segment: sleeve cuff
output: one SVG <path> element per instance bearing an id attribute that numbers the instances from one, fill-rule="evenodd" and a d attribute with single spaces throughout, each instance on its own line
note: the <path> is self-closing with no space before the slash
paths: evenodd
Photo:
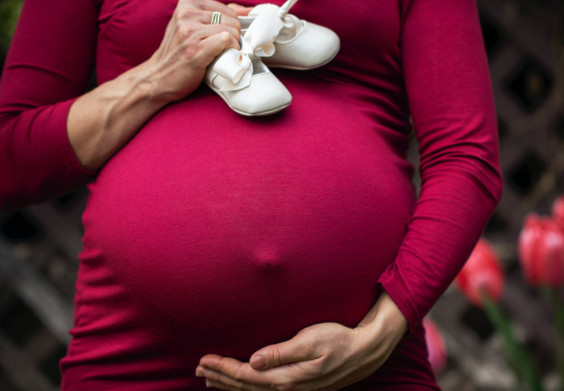
<path id="1" fill-rule="evenodd" d="M 378 280 L 378 286 L 387 293 L 398 307 L 405 317 L 408 323 L 409 330 L 408 333 L 410 333 L 418 327 L 422 320 L 422 317 L 417 308 L 411 299 L 411 294 L 395 263 L 395 262 L 388 267 Z"/>
<path id="2" fill-rule="evenodd" d="M 68 135 L 68 114 L 72 105 L 79 98 L 73 98 L 60 104 L 58 108 L 57 128 L 65 131 L 58 132 L 59 139 L 58 142 L 60 152 L 66 167 L 66 174 L 70 178 L 86 178 L 95 175 L 97 171 L 86 169 L 80 162 L 70 142 Z"/>

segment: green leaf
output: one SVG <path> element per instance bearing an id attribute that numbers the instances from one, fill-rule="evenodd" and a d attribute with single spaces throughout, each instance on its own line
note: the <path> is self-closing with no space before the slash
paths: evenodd
<path id="1" fill-rule="evenodd" d="M 488 296 L 484 291 L 482 298 L 483 298 L 484 309 L 490 321 L 501 335 L 503 339 L 507 359 L 518 380 L 523 383 L 532 391 L 543 391 L 542 382 L 541 378 L 529 354 L 522 344 L 516 338 L 509 320 L 505 317 L 496 304 Z"/>
<path id="2" fill-rule="evenodd" d="M 11 41 L 21 10 L 23 0 L 0 0 L 0 19 L 3 23 L 0 23 L 0 48 L 4 54 L 7 50 Z"/>

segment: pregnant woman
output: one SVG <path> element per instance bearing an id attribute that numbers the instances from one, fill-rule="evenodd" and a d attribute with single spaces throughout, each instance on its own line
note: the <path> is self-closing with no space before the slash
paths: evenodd
<path id="1" fill-rule="evenodd" d="M 475 2 L 471 0 L 391 0 L 381 1 L 301 0 L 290 11 L 299 18 L 332 28 L 341 38 L 341 50 L 334 60 L 322 68 L 305 72 L 274 70 L 293 96 L 292 105 L 274 116 L 249 118 L 233 113 L 220 97 L 201 82 L 207 66 L 226 48 L 239 48 L 240 26 L 237 18 L 260 2 L 250 0 L 231 6 L 211 0 L 26 0 L 0 83 L 0 207 L 12 208 L 53 198 L 88 182 L 90 195 L 83 217 L 84 233 L 76 291 L 72 342 L 61 364 L 64 390 L 200 390 L 207 386 L 225 389 L 438 390 L 427 360 L 421 320 L 460 270 L 498 201 L 501 190 L 495 110 Z M 421 193 L 417 196 L 412 182 L 413 167 L 405 158 L 412 131 L 416 134 L 420 149 Z M 99 87 L 85 91 L 94 68 Z M 222 12 L 221 24 L 211 24 L 213 12 Z"/>

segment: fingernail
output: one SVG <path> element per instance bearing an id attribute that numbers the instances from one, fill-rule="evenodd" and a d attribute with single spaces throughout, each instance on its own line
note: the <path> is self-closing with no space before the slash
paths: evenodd
<path id="1" fill-rule="evenodd" d="M 253 356 L 250 361 L 251 366 L 255 369 L 264 369 L 266 366 L 266 361 L 263 356 L 259 355 L 255 356 Z"/>
<path id="2" fill-rule="evenodd" d="M 197 367 L 195 373 L 197 377 L 204 377 L 204 372 L 202 368 L 201 367 Z"/>

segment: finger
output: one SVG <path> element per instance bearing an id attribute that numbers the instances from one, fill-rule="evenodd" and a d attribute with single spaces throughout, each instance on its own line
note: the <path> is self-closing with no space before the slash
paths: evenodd
<path id="1" fill-rule="evenodd" d="M 221 54 L 225 50 L 231 48 L 238 50 L 240 49 L 238 41 L 230 33 L 223 31 L 209 36 L 201 41 L 200 44 L 201 49 L 200 54 L 203 63 L 207 66 L 212 62 L 214 58 Z"/>
<path id="2" fill-rule="evenodd" d="M 204 41 L 207 44 L 215 45 L 219 45 L 223 48 L 233 46 L 233 42 L 235 43 L 235 47 L 237 47 L 240 35 L 239 31 L 231 27 L 218 24 L 209 24 L 207 25 L 201 25 L 196 29 L 186 26 L 181 27 L 177 35 L 177 39 L 181 42 L 190 46 L 197 42 L 200 43 Z M 205 41 L 205 40 L 211 38 L 215 37 L 209 41 Z"/>
<path id="3" fill-rule="evenodd" d="M 221 12 L 221 19 L 219 24 L 227 26 L 240 30 L 241 26 L 238 18 Z M 212 19 L 213 11 L 203 10 L 202 15 L 199 20 L 203 24 L 211 24 Z"/>
<path id="4" fill-rule="evenodd" d="M 201 28 L 196 32 L 193 33 L 203 39 L 223 32 L 227 32 L 230 36 L 231 35 L 237 42 L 240 36 L 240 31 L 230 26 L 226 26 L 221 24 L 210 24 L 199 27 Z"/>
<path id="5" fill-rule="evenodd" d="M 230 48 L 239 49 L 239 32 L 231 27 L 215 24 L 213 25 L 206 25 L 200 26 L 197 30 L 191 31 L 188 29 L 186 33 L 180 32 L 179 38 L 183 45 L 185 44 L 187 48 L 194 48 L 194 45 L 197 45 L 196 51 L 197 55 L 196 58 L 197 62 L 207 62 L 206 66 L 218 55 L 225 49 Z"/>
<path id="6" fill-rule="evenodd" d="M 222 14 L 224 14 L 233 18 L 237 18 L 237 14 L 235 10 L 233 8 L 229 7 L 226 5 L 217 1 L 209 0 L 202 0 L 200 3 L 201 8 L 207 11 L 215 11 L 222 12 Z"/>
<path id="7" fill-rule="evenodd" d="M 290 340 L 282 343 L 268 346 L 259 350 L 252 355 L 250 359 L 250 364 L 253 369 L 258 370 L 263 370 L 273 368 L 285 364 L 314 360 L 320 356 L 316 351 L 317 342 L 308 335 L 303 334 L 299 334 Z"/>
<path id="8" fill-rule="evenodd" d="M 212 21 L 212 16 L 215 11 L 191 7 L 186 4 L 178 7 L 176 11 L 176 16 L 179 22 L 192 24 L 197 23 L 204 25 L 210 25 Z M 237 30 L 240 30 L 240 23 L 236 16 L 219 11 L 221 14 L 221 25 L 229 26 Z"/>
<path id="9" fill-rule="evenodd" d="M 214 388 L 222 390 L 232 391 L 233 389 L 227 386 L 222 383 L 213 381 L 211 380 L 206 380 L 206 387 L 209 388 Z"/>
<path id="10" fill-rule="evenodd" d="M 236 385 L 244 384 L 248 385 L 269 387 L 276 380 L 277 376 L 280 377 L 280 373 L 270 372 L 259 372 L 251 368 L 248 363 L 243 363 L 235 359 L 227 357 L 223 357 L 215 355 L 206 355 L 200 359 L 200 367 L 204 370 L 206 374 L 212 376 L 212 380 L 226 383 L 228 378 L 235 382 Z"/>
<path id="11" fill-rule="evenodd" d="M 253 7 L 247 7 L 234 3 L 229 3 L 227 6 L 231 8 L 235 11 L 238 16 L 247 16 L 250 11 L 251 11 Z"/>
<path id="12" fill-rule="evenodd" d="M 235 379 L 223 373 L 208 369 L 199 366 L 197 370 L 197 374 L 201 377 L 205 377 L 206 381 L 206 386 L 213 387 L 225 390 L 232 390 L 265 391 L 269 389 L 270 387 L 255 384 L 247 383 L 241 380 Z"/>

